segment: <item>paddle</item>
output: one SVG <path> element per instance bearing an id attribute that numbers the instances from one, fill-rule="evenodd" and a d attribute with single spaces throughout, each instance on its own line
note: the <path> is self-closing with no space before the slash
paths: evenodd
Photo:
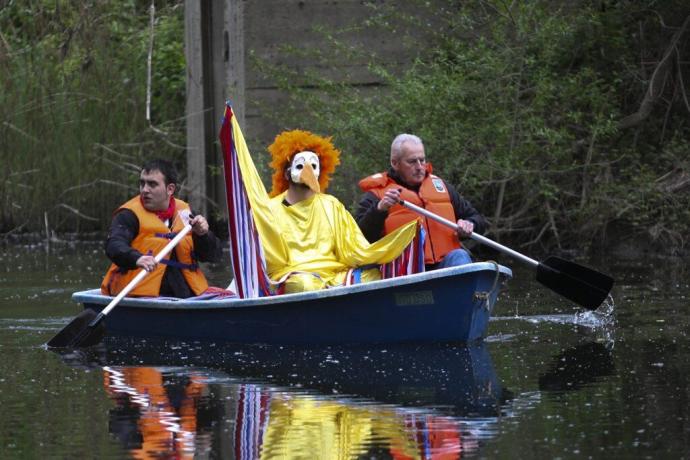
<path id="1" fill-rule="evenodd" d="M 537 261 L 476 233 L 472 233 L 468 236 L 474 240 L 498 250 L 531 266 L 536 269 L 536 279 L 543 285 L 566 298 L 590 310 L 595 310 L 608 296 L 614 281 L 610 276 L 603 274 L 592 269 L 552 255 L 542 262 Z M 458 227 L 456 223 L 450 221 L 427 210 L 401 199 L 400 204 L 407 207 L 416 212 L 443 224 L 457 231 Z"/>
<path id="2" fill-rule="evenodd" d="M 116 307 L 119 302 L 140 283 L 143 278 L 147 276 L 148 272 L 142 269 L 127 285 L 102 311 L 97 314 L 90 308 L 85 309 L 46 344 L 50 348 L 63 348 L 67 347 L 71 348 L 92 346 L 100 342 L 105 332 L 105 328 L 101 322 L 109 312 Z M 155 257 L 156 262 L 159 262 L 188 234 L 192 227 L 188 223 Z"/>

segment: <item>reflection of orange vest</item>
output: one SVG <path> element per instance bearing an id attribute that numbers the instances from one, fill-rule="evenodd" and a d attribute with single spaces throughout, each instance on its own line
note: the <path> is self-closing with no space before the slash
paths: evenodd
<path id="1" fill-rule="evenodd" d="M 458 422 L 447 417 L 431 416 L 425 416 L 418 418 L 413 415 L 405 415 L 406 432 L 416 433 L 415 439 L 417 443 L 418 452 L 412 452 L 405 449 L 406 445 L 392 442 L 389 452 L 395 460 L 411 460 L 415 458 L 429 458 L 435 460 L 453 460 L 461 458 L 462 454 L 472 452 L 472 445 L 464 445 Z"/>
<path id="2" fill-rule="evenodd" d="M 118 210 L 128 209 L 135 213 L 139 223 L 139 232 L 130 245 L 143 254 L 156 255 L 163 249 L 174 235 L 183 229 L 184 223 L 180 217 L 178 212 L 189 209 L 189 205 L 181 200 L 175 199 L 176 204 L 176 215 L 173 219 L 172 229 L 168 228 L 155 213 L 145 210 L 138 195 L 121 206 Z M 181 271 L 192 292 L 196 295 L 203 293 L 208 287 L 208 282 L 193 257 L 193 240 L 190 232 L 178 244 L 174 250 L 179 262 L 196 268 L 182 268 Z M 140 269 L 125 270 L 112 263 L 101 285 L 101 292 L 105 295 L 116 295 L 123 290 L 126 286 L 138 273 Z M 161 263 L 150 273 L 130 292 L 129 296 L 158 296 L 166 265 Z M 165 259 L 170 259 L 170 254 Z"/>
<path id="3" fill-rule="evenodd" d="M 401 189 L 401 199 L 426 209 L 451 221 L 456 222 L 454 210 L 445 183 L 438 177 L 432 174 L 427 174 L 417 193 L 394 181 L 385 172 L 368 176 L 359 182 L 360 188 L 365 192 L 372 192 L 381 200 L 389 188 Z M 423 217 L 411 210 L 399 204 L 395 204 L 390 209 L 384 225 L 384 234 L 388 234 L 397 228 L 412 220 L 421 219 L 426 233 L 425 248 L 425 264 L 432 264 L 441 261 L 450 251 L 461 247 L 457 234 L 451 229 L 433 220 Z"/>
<path id="4" fill-rule="evenodd" d="M 133 405 L 140 403 L 140 416 L 137 422 L 139 431 L 142 436 L 141 448 L 129 450 L 131 456 L 138 459 L 167 458 L 194 459 L 195 436 L 197 432 L 197 405 L 206 385 L 201 377 L 190 374 L 191 380 L 186 386 L 180 407 L 176 410 L 171 403 L 164 386 L 162 373 L 158 369 L 149 367 L 127 367 L 116 371 L 111 370 L 104 373 L 105 390 L 114 397 L 124 394 L 128 395 Z"/>

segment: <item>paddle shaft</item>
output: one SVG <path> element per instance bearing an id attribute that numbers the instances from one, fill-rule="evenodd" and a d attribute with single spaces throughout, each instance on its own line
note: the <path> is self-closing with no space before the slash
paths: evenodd
<path id="1" fill-rule="evenodd" d="M 608 296 L 614 282 L 613 278 L 590 268 L 553 256 L 549 257 L 544 262 L 539 262 L 476 233 L 470 233 L 470 238 L 496 249 L 531 266 L 536 269 L 536 280 L 548 287 L 555 292 L 582 306 L 593 310 L 599 307 Z M 413 204 L 400 199 L 400 204 L 409 208 L 418 213 L 456 230 L 458 229 L 457 224 Z"/>
<path id="2" fill-rule="evenodd" d="M 539 262 L 485 237 L 484 236 L 473 232 L 469 236 L 470 238 L 483 244 L 491 247 L 523 262 L 535 268 L 539 266 Z M 409 208 L 416 212 L 447 226 L 457 231 L 458 227 L 457 224 L 438 215 L 404 200 L 400 200 L 400 204 Z"/>
<path id="3" fill-rule="evenodd" d="M 149 272 L 143 269 L 142 269 L 113 300 L 107 305 L 91 323 L 90 326 L 95 325 L 106 315 L 130 292 L 134 289 Z M 158 263 L 171 252 L 174 247 L 190 232 L 192 228 L 188 223 L 154 258 L 157 263 Z"/>

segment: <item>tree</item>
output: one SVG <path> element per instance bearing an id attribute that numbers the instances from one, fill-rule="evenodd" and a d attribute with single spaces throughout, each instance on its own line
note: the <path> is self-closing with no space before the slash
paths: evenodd
<path id="1" fill-rule="evenodd" d="M 585 249 L 613 238 L 637 236 L 681 249 L 685 244 L 684 235 L 690 234 L 689 195 L 677 193 L 688 188 L 688 134 L 687 71 L 688 12 L 681 2 L 665 2 L 661 11 L 658 2 L 511 2 L 461 2 L 419 2 L 416 15 L 407 15 L 392 5 L 371 5 L 375 13 L 367 27 L 389 27 L 402 43 L 414 31 L 416 39 L 415 58 L 402 72 L 390 71 L 377 56 L 370 56 L 370 70 L 383 82 L 379 88 L 357 88 L 314 72 L 291 72 L 291 68 L 263 66 L 292 97 L 294 113 L 311 114 L 307 123 L 319 132 L 335 135 L 336 144 L 348 154 L 338 174 L 333 192 L 354 204 L 357 178 L 386 168 L 390 142 L 397 132 L 413 132 L 424 139 L 428 155 L 438 171 L 481 209 L 491 220 L 493 237 L 544 248 Z M 369 53 L 346 44 L 348 32 L 326 32 L 334 51 L 328 59 L 343 59 L 338 53 Z M 430 45 L 420 50 L 418 36 L 424 36 Z"/>

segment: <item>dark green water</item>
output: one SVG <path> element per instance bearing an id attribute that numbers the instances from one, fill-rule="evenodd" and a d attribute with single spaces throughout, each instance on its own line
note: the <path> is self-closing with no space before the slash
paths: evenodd
<path id="1" fill-rule="evenodd" d="M 690 339 L 690 269 L 681 259 L 657 259 L 646 262 L 599 260 L 592 264 L 616 278 L 612 306 L 603 314 L 579 311 L 535 282 L 531 271 L 505 260 L 516 275 L 497 305 L 485 344 L 477 347 L 450 345 L 351 347 L 308 349 L 110 340 L 92 350 L 57 355 L 42 346 L 80 310 L 70 299 L 71 292 L 97 286 L 107 266 L 99 245 L 60 245 L 47 250 L 43 245 L 3 247 L 0 259 L 0 458 L 194 458 L 618 458 L 687 458 L 690 451 Z M 229 277 L 220 266 L 209 267 L 213 284 L 225 286 Z"/>

